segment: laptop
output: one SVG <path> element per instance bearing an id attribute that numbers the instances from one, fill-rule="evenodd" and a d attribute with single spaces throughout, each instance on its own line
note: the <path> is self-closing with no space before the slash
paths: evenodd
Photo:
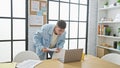
<path id="1" fill-rule="evenodd" d="M 57 59 L 64 63 L 70 62 L 81 61 L 83 50 L 84 49 L 75 49 L 65 50 L 63 49 L 59 52 L 61 53 L 54 53 L 52 58 L 59 58 Z"/>

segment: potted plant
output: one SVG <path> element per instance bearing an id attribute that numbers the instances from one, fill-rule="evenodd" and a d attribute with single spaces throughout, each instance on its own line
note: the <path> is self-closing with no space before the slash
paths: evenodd
<path id="1" fill-rule="evenodd" d="M 110 35 L 111 33 L 111 28 L 110 27 L 106 27 L 105 30 L 105 35 Z"/>
<path id="2" fill-rule="evenodd" d="M 107 8 L 108 6 L 108 1 L 104 4 L 104 8 Z"/>
<path id="3" fill-rule="evenodd" d="M 118 41 L 117 48 L 118 49 L 120 50 L 120 41 Z"/>
<path id="4" fill-rule="evenodd" d="M 120 0 L 117 0 L 117 5 L 120 5 Z"/>

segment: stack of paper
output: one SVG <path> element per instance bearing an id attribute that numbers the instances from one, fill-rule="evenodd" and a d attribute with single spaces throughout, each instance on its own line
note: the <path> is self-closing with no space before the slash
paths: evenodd
<path id="1" fill-rule="evenodd" d="M 26 60 L 22 62 L 16 65 L 18 66 L 15 67 L 20 68 L 33 68 L 38 64 L 42 62 L 43 61 L 37 60 Z"/>
<path id="2" fill-rule="evenodd" d="M 52 58 L 53 59 L 57 59 L 61 61 L 62 63 L 64 61 L 65 51 L 65 49 L 61 49 L 59 53 L 55 53 L 54 51 Z"/>
<path id="3" fill-rule="evenodd" d="M 51 48 L 53 49 L 47 48 L 49 51 L 57 51 L 57 48 Z"/>

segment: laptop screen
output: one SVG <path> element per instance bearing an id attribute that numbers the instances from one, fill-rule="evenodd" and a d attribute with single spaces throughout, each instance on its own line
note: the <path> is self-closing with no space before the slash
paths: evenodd
<path id="1" fill-rule="evenodd" d="M 59 53 L 53 53 L 52 59 L 57 59 L 61 61 L 62 62 L 67 62 L 80 61 L 82 56 L 83 50 L 84 49 L 72 49 L 68 50 L 62 49 L 61 50 Z"/>
<path id="2" fill-rule="evenodd" d="M 65 51 L 64 62 L 70 62 L 77 61 L 81 61 L 83 50 L 84 49 L 69 49 L 71 50 L 67 50 Z"/>

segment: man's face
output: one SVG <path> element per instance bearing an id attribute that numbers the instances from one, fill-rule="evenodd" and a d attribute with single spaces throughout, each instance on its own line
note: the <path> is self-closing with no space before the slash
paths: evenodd
<path id="1" fill-rule="evenodd" d="M 55 28 L 55 34 L 60 35 L 66 30 L 64 29 L 62 29 L 57 26 Z"/>

